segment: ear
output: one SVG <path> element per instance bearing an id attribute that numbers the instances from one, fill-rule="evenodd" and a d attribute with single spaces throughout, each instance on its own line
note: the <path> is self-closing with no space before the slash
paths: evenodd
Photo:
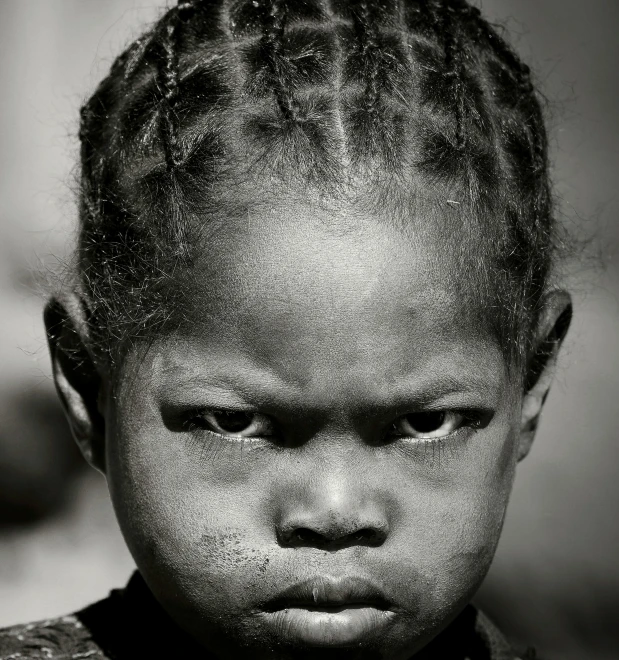
<path id="1" fill-rule="evenodd" d="M 570 326 L 572 315 L 572 306 L 570 294 L 563 290 L 557 290 L 552 292 L 545 298 L 542 312 L 538 323 L 533 355 L 528 363 L 525 381 L 525 391 L 523 400 L 521 421 L 520 442 L 518 460 L 522 460 L 528 453 L 531 447 L 539 421 L 540 416 L 552 382 L 556 365 L 559 349 Z"/>
<path id="2" fill-rule="evenodd" d="M 44 312 L 44 319 L 51 358 L 54 382 L 74 437 L 88 463 L 105 474 L 105 453 L 104 449 L 105 429 L 104 407 L 107 390 L 106 380 L 101 374 L 89 348 L 88 336 L 87 313 L 82 299 L 74 292 L 49 300 Z"/>

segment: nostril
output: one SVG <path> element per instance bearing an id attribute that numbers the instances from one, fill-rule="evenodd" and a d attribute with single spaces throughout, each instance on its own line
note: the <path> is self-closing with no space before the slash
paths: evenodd
<path id="1" fill-rule="evenodd" d="M 361 544 L 375 546 L 381 545 L 385 540 L 386 536 L 383 530 L 372 528 L 363 528 L 353 534 L 354 540 Z"/>
<path id="2" fill-rule="evenodd" d="M 320 531 L 306 527 L 292 526 L 285 529 L 281 529 L 278 535 L 281 545 L 292 547 L 313 547 L 323 549 L 339 549 L 359 545 L 376 547 L 381 545 L 386 540 L 386 531 L 380 528 L 372 527 L 366 527 L 348 532 L 332 529 Z"/>
<path id="3" fill-rule="evenodd" d="M 329 540 L 326 537 L 319 533 L 308 528 L 299 528 L 295 530 L 294 529 L 293 534 L 300 543 L 304 545 L 323 544 Z"/>

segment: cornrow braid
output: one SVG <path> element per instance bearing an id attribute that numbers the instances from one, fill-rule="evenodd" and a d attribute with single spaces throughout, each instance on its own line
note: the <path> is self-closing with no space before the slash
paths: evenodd
<path id="1" fill-rule="evenodd" d="M 93 98 L 83 106 L 80 110 L 80 120 L 79 137 L 81 145 L 82 174 L 81 179 L 81 183 L 82 193 L 80 198 L 81 214 L 88 219 L 88 224 L 95 225 L 101 222 L 100 213 L 101 197 L 93 188 L 97 185 L 98 177 L 94 170 L 98 165 L 97 161 L 93 162 L 92 156 L 89 156 L 90 128 L 94 120 L 95 114 L 93 107 Z"/>
<path id="2" fill-rule="evenodd" d="M 450 79 L 453 98 L 455 127 L 454 146 L 457 150 L 462 150 L 466 141 L 463 129 L 463 80 L 464 76 L 463 49 L 459 39 L 459 31 L 454 16 L 454 8 L 448 1 L 444 1 L 441 6 L 441 26 L 444 36 L 445 70 L 445 76 Z"/>
<path id="3" fill-rule="evenodd" d="M 172 171 L 182 162 L 184 154 L 180 143 L 175 108 L 179 92 L 179 58 L 178 53 L 179 25 L 194 8 L 194 3 L 179 1 L 178 5 L 170 12 L 163 26 L 163 37 L 161 41 L 161 48 L 163 52 L 163 62 L 159 69 L 159 85 L 162 96 L 160 122 L 167 170 Z"/>
<path id="4" fill-rule="evenodd" d="M 276 100 L 283 116 L 288 121 L 297 123 L 300 119 L 298 106 L 294 100 L 290 89 L 284 84 L 282 70 L 284 65 L 283 44 L 284 32 L 287 15 L 287 5 L 280 0 L 258 0 L 264 2 L 263 23 L 262 51 L 265 56 L 268 68 L 271 74 L 271 80 Z"/>
<path id="5" fill-rule="evenodd" d="M 482 17 L 479 9 L 475 7 L 469 7 L 464 10 L 475 19 L 478 27 L 478 31 L 485 33 L 487 40 L 491 43 L 494 50 L 501 59 L 506 63 L 509 68 L 517 74 L 518 82 L 521 92 L 526 95 L 533 94 L 535 90 L 531 78 L 531 70 L 529 66 L 520 60 L 504 39 L 494 30 L 490 26 Z"/>
<path id="6" fill-rule="evenodd" d="M 455 14 L 455 8 L 456 0 L 420 0 L 421 9 L 425 14 L 428 25 L 433 37 L 437 42 L 442 51 L 443 60 L 441 69 L 443 78 L 446 82 L 447 94 L 449 98 L 449 108 L 454 121 L 454 129 L 452 143 L 453 148 L 461 152 L 466 142 L 466 135 L 463 128 L 464 108 L 464 78 L 463 45 L 461 41 Z"/>
<path id="7" fill-rule="evenodd" d="M 366 111 L 370 114 L 377 113 L 380 93 L 379 88 L 379 60 L 377 56 L 378 47 L 376 26 L 372 18 L 368 0 L 360 0 L 352 13 L 358 39 L 360 54 L 366 64 L 367 78 L 364 97 Z"/>
<path id="8" fill-rule="evenodd" d="M 526 115 L 524 124 L 530 134 L 533 169 L 533 176 L 546 172 L 548 168 L 548 147 L 543 115 L 538 101 L 530 67 L 519 59 L 503 37 L 484 20 L 479 9 L 462 3 L 461 11 L 467 23 L 472 24 L 475 37 L 485 42 L 488 46 L 505 65 L 515 78 L 518 93 L 517 102 Z M 535 212 L 535 219 L 538 224 L 543 217 L 548 215 L 551 195 L 548 177 L 542 177 L 543 184 L 539 186 Z"/>
<path id="9" fill-rule="evenodd" d="M 484 20 L 479 9 L 460 1 L 460 12 L 468 25 L 473 25 L 472 30 L 474 37 L 487 46 L 499 59 L 515 77 L 521 102 L 531 103 L 535 101 L 536 90 L 532 78 L 532 73 L 530 67 L 520 60 L 501 35 Z M 543 126 L 543 118 L 540 112 L 536 112 L 534 120 Z"/>

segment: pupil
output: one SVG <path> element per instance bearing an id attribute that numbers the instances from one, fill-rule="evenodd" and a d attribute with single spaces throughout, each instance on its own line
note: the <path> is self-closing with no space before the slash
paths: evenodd
<path id="1" fill-rule="evenodd" d="M 434 431 L 441 427 L 445 420 L 445 412 L 439 411 L 434 412 L 428 412 L 412 414 L 407 415 L 407 420 L 413 428 L 420 432 L 425 433 Z"/>
<path id="2" fill-rule="evenodd" d="M 232 433 L 237 433 L 247 428 L 250 424 L 252 420 L 252 413 L 229 411 L 231 412 L 218 412 L 213 414 L 218 424 L 222 430 Z"/>

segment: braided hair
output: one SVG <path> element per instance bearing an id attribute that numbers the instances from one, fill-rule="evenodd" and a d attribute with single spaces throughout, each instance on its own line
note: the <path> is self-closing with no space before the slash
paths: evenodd
<path id="1" fill-rule="evenodd" d="M 79 284 L 91 318 L 93 343 L 109 354 L 129 341 L 149 336 L 181 318 L 183 273 L 189 273 L 196 248 L 205 237 L 211 217 L 241 210 L 243 194 L 229 195 L 262 174 L 334 194 L 355 179 L 366 178 L 378 196 L 394 197 L 412 189 L 411 178 L 420 182 L 417 187 L 444 191 L 448 203 L 476 210 L 484 229 L 475 234 L 465 213 L 445 228 L 446 237 L 459 249 L 463 263 L 477 260 L 501 341 L 513 357 L 523 360 L 548 281 L 553 251 L 554 231 L 544 117 L 529 70 L 476 9 L 463 0 L 192 0 L 180 2 L 118 58 L 108 75 L 81 111 L 81 154 L 80 237 L 77 257 Z"/>

